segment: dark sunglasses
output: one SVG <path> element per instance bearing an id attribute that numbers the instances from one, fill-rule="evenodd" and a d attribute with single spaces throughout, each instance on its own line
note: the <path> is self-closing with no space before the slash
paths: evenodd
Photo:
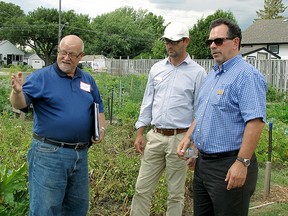
<path id="1" fill-rule="evenodd" d="M 165 38 L 164 41 L 163 39 L 164 44 L 168 45 L 169 44 L 174 45 L 178 45 L 178 43 L 185 40 L 185 38 L 183 38 L 177 41 L 173 41 Z"/>
<path id="2" fill-rule="evenodd" d="M 210 39 L 206 40 L 206 44 L 207 46 L 211 46 L 211 45 L 214 41 L 215 45 L 220 46 L 222 45 L 224 41 L 228 40 L 232 40 L 235 38 L 216 38 L 212 40 Z"/>

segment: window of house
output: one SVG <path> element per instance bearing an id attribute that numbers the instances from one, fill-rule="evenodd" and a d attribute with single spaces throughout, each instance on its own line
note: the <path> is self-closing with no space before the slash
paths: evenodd
<path id="1" fill-rule="evenodd" d="M 254 56 L 247 56 L 247 60 L 255 60 L 257 58 Z"/>
<path id="2" fill-rule="evenodd" d="M 20 55 L 13 55 L 13 61 L 22 62 L 22 56 Z"/>
<path id="3" fill-rule="evenodd" d="M 279 45 L 269 45 L 268 48 L 270 51 L 276 54 L 280 53 L 279 52 Z"/>

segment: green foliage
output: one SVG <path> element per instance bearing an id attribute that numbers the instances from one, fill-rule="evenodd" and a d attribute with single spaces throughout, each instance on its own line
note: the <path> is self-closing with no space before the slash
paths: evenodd
<path id="1" fill-rule="evenodd" d="M 227 18 L 232 20 L 236 23 L 237 23 L 236 19 L 232 12 L 228 11 L 228 12 L 218 9 L 215 13 L 204 18 L 199 19 L 197 22 L 190 31 L 190 43 L 187 49 L 190 54 L 194 56 L 195 59 L 211 59 L 212 57 L 210 51 L 210 49 L 206 46 L 205 42 L 209 37 L 210 30 L 209 29 L 211 22 L 216 19 L 221 18 Z"/>
<path id="2" fill-rule="evenodd" d="M 9 82 L 8 77 L 2 76 L 0 76 L 0 87 L 1 85 L 0 92 L 0 113 L 5 110 L 11 110 L 11 106 L 9 100 L 9 95 L 11 91 L 11 87 Z"/>
<path id="3" fill-rule="evenodd" d="M 286 103 L 288 99 L 287 96 L 287 92 L 286 94 L 277 90 L 277 89 L 270 85 L 268 87 L 267 98 L 267 102 L 281 102 L 281 101 L 285 102 L 286 100 Z"/>
<path id="4" fill-rule="evenodd" d="M 18 169 L 19 165 L 26 161 L 26 151 L 31 141 L 32 125 L 32 121 L 22 121 L 18 119 L 15 119 L 11 117 L 8 112 L 3 112 L 0 118 L 0 152 L 3 152 L 0 155 L 0 160 L 2 164 L 9 164 L 9 168 L 14 169 Z"/>
<path id="5" fill-rule="evenodd" d="M 113 109 L 112 118 L 120 123 L 124 123 L 134 121 L 138 117 L 141 104 L 147 80 L 147 75 L 143 74 L 137 75 L 113 76 L 106 73 L 100 73 L 96 74 L 92 74 L 98 86 L 101 93 L 104 102 L 106 113 L 105 111 L 106 118 L 110 118 L 111 109 Z M 113 104 L 111 103 L 113 98 Z"/>
<path id="6" fill-rule="evenodd" d="M 18 215 L 27 215 L 29 207 L 28 200 L 27 177 L 27 167 L 25 163 L 17 170 L 8 170 L 7 166 L 3 165 L 0 165 L 0 214 L 9 216 L 9 215 L 13 216 Z"/>
<path id="7" fill-rule="evenodd" d="M 59 13 L 57 9 L 53 8 L 52 9 L 40 7 L 33 11 L 30 11 L 26 16 L 19 7 L 10 3 L 8 6 L 4 3 L 1 2 L 0 6 L 5 8 L 9 6 L 19 13 L 17 14 L 10 13 L 11 9 L 7 10 L 0 10 L 1 11 L 9 11 L 9 18 L 0 30 L 0 39 L 2 34 L 4 38 L 15 44 L 19 44 L 23 46 L 28 46 L 34 50 L 45 62 L 46 66 L 55 61 L 58 42 L 59 22 Z M 90 19 L 88 15 L 78 15 L 72 10 L 62 12 L 62 20 L 63 24 L 62 29 L 62 36 L 70 34 L 76 34 L 89 44 L 93 35 L 90 27 Z"/>
<path id="8" fill-rule="evenodd" d="M 256 12 L 257 17 L 260 19 L 271 19 L 282 18 L 284 17 L 278 14 L 284 13 L 288 6 L 284 6 L 286 5 L 281 1 L 283 0 L 264 0 L 264 9 L 260 9 L 257 11 Z"/>
<path id="9" fill-rule="evenodd" d="M 141 53 L 148 53 L 151 51 L 154 39 L 160 38 L 163 31 L 163 25 L 164 19 L 160 16 L 156 16 L 151 13 L 149 13 L 145 10 L 140 9 L 137 11 L 130 7 L 123 7 L 119 8 L 112 12 L 98 16 L 94 18 L 91 24 L 96 33 L 96 37 L 94 37 L 94 46 L 89 49 L 88 52 L 93 53 L 101 53 L 109 57 L 117 58 L 122 57 L 126 58 L 128 56 L 131 58 L 133 58 Z"/>
<path id="10" fill-rule="evenodd" d="M 11 42 L 13 43 L 17 41 L 14 41 L 12 37 L 10 40 L 9 35 L 9 31 L 6 31 L 13 29 L 14 24 L 17 23 L 17 20 L 25 15 L 23 10 L 18 6 L 14 4 L 10 3 L 5 3 L 4 1 L 0 1 L 0 21 L 1 19 L 0 28 L 0 41 L 3 40 L 7 40 L 8 37 L 10 41 Z"/>
<path id="11" fill-rule="evenodd" d="M 31 47 L 42 59 L 45 59 L 45 64 L 48 65 L 56 60 L 56 54 L 58 43 L 59 21 L 59 13 L 57 9 L 50 9 L 41 7 L 29 13 L 25 18 L 25 32 L 22 31 L 23 36 L 22 36 L 25 40 L 23 45 L 27 45 Z M 83 14 L 78 15 L 72 10 L 66 12 L 62 12 L 62 19 L 63 25 L 61 29 L 64 32 L 61 32 L 63 36 L 70 34 L 76 34 L 80 36 L 83 40 L 91 38 L 91 33 L 89 33 L 89 24 L 90 20 L 88 16 Z M 36 43 L 30 43 L 31 40 Z M 79 30 L 80 26 L 83 29 Z"/>
<path id="12" fill-rule="evenodd" d="M 29 144 L 31 140 L 32 121 L 20 121 L 17 119 L 12 119 L 8 112 L 4 111 L 0 117 L 0 153 L 1 151 L 0 160 L 0 215 L 15 216 L 28 215 L 29 204 L 28 201 L 27 174 L 26 154 L 27 154 Z"/>
<path id="13" fill-rule="evenodd" d="M 165 46 L 159 40 L 163 34 L 164 30 L 164 18 L 142 9 L 136 10 L 127 6 L 116 9 L 115 11 L 100 15 L 93 18 L 91 23 L 88 15 L 77 14 L 72 10 L 62 12 L 61 27 L 63 36 L 70 34 L 77 34 L 82 38 L 85 44 L 85 54 L 102 54 L 111 58 L 135 58 L 149 58 L 160 59 L 166 56 Z M 2 8 L 0 15 L 4 27 L 0 28 L 0 40 L 3 34 L 5 39 L 7 39 L 13 43 L 31 47 L 41 58 L 45 60 L 45 64 L 48 65 L 55 61 L 58 41 L 59 21 L 59 12 L 56 8 L 49 9 L 41 7 L 29 12 L 26 16 L 19 6 L 9 3 L 9 4 L 1 2 L 0 9 Z M 191 42 L 188 48 L 188 52 L 196 58 L 201 59 L 211 58 L 209 49 L 206 47 L 205 42 L 208 37 L 209 25 L 214 18 L 225 17 L 235 20 L 234 16 L 230 11 L 226 12 L 218 9 L 213 15 L 200 19 L 190 32 Z M 9 19 L 5 18 L 6 12 L 4 11 L 9 11 Z"/>
<path id="14" fill-rule="evenodd" d="M 285 124 L 279 120 L 275 119 L 273 123 L 272 136 L 272 158 L 271 156 L 274 165 L 277 166 L 288 166 L 287 160 L 288 156 L 288 145 L 287 147 L 288 139 L 288 128 L 287 123 Z M 268 161 L 268 154 L 269 132 L 269 126 L 265 125 L 257 148 L 256 150 L 256 154 L 260 163 L 264 163 L 264 162 Z M 270 120 L 272 119 L 268 119 L 268 121 Z"/>
<path id="15" fill-rule="evenodd" d="M 162 40 L 156 40 L 154 43 L 152 50 L 152 55 L 154 59 L 162 59 L 166 57 L 167 56 L 166 49 L 165 45 L 164 45 Z"/>

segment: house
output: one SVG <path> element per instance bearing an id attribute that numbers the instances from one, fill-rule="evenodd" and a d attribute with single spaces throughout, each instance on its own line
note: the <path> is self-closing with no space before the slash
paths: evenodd
<path id="1" fill-rule="evenodd" d="M 102 71 L 107 69 L 106 63 L 106 59 L 108 59 L 103 55 L 86 55 L 78 62 L 80 63 L 84 66 L 94 68 L 92 69 L 96 72 Z"/>
<path id="2" fill-rule="evenodd" d="M 277 59 L 288 60 L 288 18 L 279 18 L 277 19 L 263 19 L 257 20 L 249 27 L 242 33 L 242 38 L 241 47 L 240 51 L 244 58 L 249 59 Z"/>
<path id="3" fill-rule="evenodd" d="M 7 40 L 2 40 L 4 41 L 0 41 L 0 64 L 5 64 L 9 65 L 12 64 L 16 64 L 23 63 L 24 56 L 24 52 L 18 49 L 17 47 Z"/>
<path id="4" fill-rule="evenodd" d="M 24 59 L 23 62 L 31 66 L 32 66 L 33 69 L 39 69 L 45 66 L 45 62 L 35 53 L 27 53 L 24 55 Z"/>

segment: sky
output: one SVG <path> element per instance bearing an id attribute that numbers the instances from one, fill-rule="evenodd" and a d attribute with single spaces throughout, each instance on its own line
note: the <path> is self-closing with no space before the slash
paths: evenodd
<path id="1" fill-rule="evenodd" d="M 99 15 L 115 11 L 115 9 L 126 6 L 132 7 L 136 10 L 140 9 L 147 10 L 158 16 L 162 16 L 165 20 L 165 24 L 175 21 L 178 22 L 182 22 L 191 28 L 196 24 L 198 19 L 205 18 L 209 15 L 214 14 L 219 9 L 232 12 L 237 20 L 240 27 L 243 31 L 251 25 L 256 17 L 256 11 L 264 9 L 264 0 L 102 0 L 27 0 L 3 0 L 7 3 L 12 3 L 19 6 L 26 14 L 30 11 L 34 10 L 41 6 L 45 8 L 55 8 L 59 10 L 59 2 L 61 2 L 61 11 L 73 10 L 78 14 L 87 14 L 90 18 L 94 18 Z M 288 8 L 286 11 L 281 15 L 288 18 Z M 287 7 L 288 5 L 288 0 L 281 0 Z"/>

